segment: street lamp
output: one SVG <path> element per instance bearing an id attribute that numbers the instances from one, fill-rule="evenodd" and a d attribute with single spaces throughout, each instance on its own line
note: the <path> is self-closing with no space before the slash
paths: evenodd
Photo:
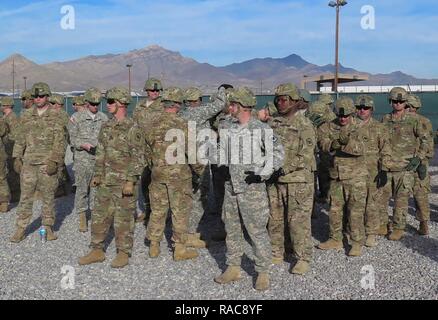
<path id="1" fill-rule="evenodd" d="M 126 67 L 128 67 L 128 71 L 129 83 L 129 92 L 131 95 L 131 70 L 132 64 L 127 64 Z"/>
<path id="2" fill-rule="evenodd" d="M 24 90 L 27 90 L 27 77 L 25 76 L 23 77 L 24 81 Z"/>
<path id="3" fill-rule="evenodd" d="M 339 45 L 339 19 L 340 7 L 345 6 L 348 2 L 345 0 L 337 0 L 335 1 L 330 1 L 328 5 L 332 7 L 336 8 L 336 35 L 335 56 L 335 77 L 334 81 L 333 90 L 337 95 L 338 91 L 338 85 L 339 65 L 338 53 Z"/>

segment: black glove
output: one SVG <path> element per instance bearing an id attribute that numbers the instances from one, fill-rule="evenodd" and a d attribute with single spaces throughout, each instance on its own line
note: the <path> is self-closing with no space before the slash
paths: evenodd
<path id="1" fill-rule="evenodd" d="M 269 179 L 267 181 L 268 184 L 272 184 L 277 183 L 280 177 L 285 175 L 283 168 L 281 168 L 277 170 L 273 172 L 273 173 Z"/>
<path id="2" fill-rule="evenodd" d="M 262 179 L 260 175 L 256 175 L 254 172 L 250 171 L 246 171 L 243 173 L 247 174 L 247 177 L 245 178 L 245 182 L 250 185 L 250 184 L 257 183 L 261 183 L 262 181 Z"/>
<path id="3" fill-rule="evenodd" d="M 91 147 L 89 153 L 92 155 L 96 155 L 96 147 Z"/>
<path id="4" fill-rule="evenodd" d="M 194 172 L 192 174 L 192 185 L 193 193 L 195 193 L 199 190 L 201 183 L 201 176 L 200 176 Z"/>
<path id="5" fill-rule="evenodd" d="M 377 175 L 375 180 L 377 183 L 377 188 L 381 188 L 385 186 L 386 185 L 388 180 L 387 176 L 387 172 L 385 171 L 379 171 L 378 175 Z"/>
<path id="6" fill-rule="evenodd" d="M 231 88 L 235 88 L 231 85 L 229 84 L 221 84 L 218 88 L 219 91 L 222 86 L 225 90 Z"/>
<path id="7" fill-rule="evenodd" d="M 417 169 L 417 174 L 418 172 L 419 179 L 423 181 L 425 178 L 426 180 L 427 174 L 427 169 L 426 165 L 422 164 L 420 164 Z"/>
<path id="8" fill-rule="evenodd" d="M 416 171 L 420 164 L 421 164 L 421 160 L 417 157 L 413 157 L 413 158 L 406 159 L 409 160 L 409 164 L 405 167 L 405 170 L 410 171 Z"/>

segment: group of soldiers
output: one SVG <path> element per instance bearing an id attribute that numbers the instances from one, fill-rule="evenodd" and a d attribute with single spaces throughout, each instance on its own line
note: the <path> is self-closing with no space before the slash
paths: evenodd
<path id="1" fill-rule="evenodd" d="M 296 262 L 289 272 L 302 275 L 309 271 L 313 253 L 311 219 L 316 213 L 315 202 L 329 204 L 329 238 L 317 246 L 321 250 L 343 249 L 344 235 L 349 243 L 348 256 L 361 256 L 363 246 L 376 247 L 379 234 L 397 242 L 404 236 L 409 197 L 414 196 L 420 235 L 428 235 L 430 179 L 427 164 L 433 156 L 433 135 L 430 120 L 416 113 L 422 106 L 419 98 L 400 87 L 393 88 L 389 94 L 389 102 L 394 110 L 379 122 L 372 117 L 375 106 L 371 95 L 359 95 L 355 101 L 343 96 L 335 102 L 330 95 L 321 94 L 318 101 L 312 102 L 308 91 L 299 89 L 292 83 L 280 84 L 275 90 L 275 99 L 260 110 L 255 110 L 256 98 L 249 88 L 222 84 L 207 104 L 202 102 L 202 93 L 198 88 L 181 89 L 174 86 L 164 89 L 159 79 L 150 78 L 145 83 L 146 98 L 136 105 L 132 117 L 128 117 L 128 106 L 132 101 L 130 92 L 124 87 L 115 87 L 105 92 L 108 116 L 99 110 L 103 97 L 100 89 L 91 88 L 73 101 L 75 112 L 70 118 L 63 108 L 65 97 L 51 93 L 49 85 L 39 82 L 22 94 L 23 110 L 18 119 L 13 112 L 14 101 L 8 97 L 1 98 L 0 134 L 2 138 L 0 165 L 0 211 L 7 212 L 9 203 L 18 200 L 16 230 L 10 241 L 17 243 L 23 240 L 32 215 L 32 206 L 35 199 L 42 199 L 42 223 L 47 233 L 47 240 L 56 240 L 57 236 L 53 230 L 55 219 L 54 198 L 58 189 L 73 179 L 68 176 L 64 161 L 66 149 L 72 150 L 75 193 L 74 210 L 79 216 L 79 232 L 88 232 L 88 210 L 91 214 L 91 233 L 90 252 L 79 259 L 80 266 L 105 261 L 104 242 L 113 224 L 117 254 L 111 264 L 115 269 L 126 266 L 132 253 L 135 221 L 145 221 L 150 258 L 159 257 L 168 213 L 172 223 L 173 259 L 177 261 L 197 258 L 197 248 L 206 248 L 206 238 L 224 238 L 226 242 L 226 270 L 214 279 L 217 283 L 224 284 L 240 280 L 246 230 L 254 253 L 257 291 L 270 288 L 269 271 L 271 267 L 284 261 L 289 236 Z M 167 136 L 175 128 L 183 133 L 183 146 L 189 145 L 190 122 L 196 123 L 196 134 L 207 128 L 217 133 L 215 144 L 226 155 L 226 161 L 216 161 L 208 154 L 205 161 L 171 163 L 168 159 L 175 142 Z M 225 227 L 222 235 L 200 234 L 199 226 L 212 194 Z M 249 150 L 235 141 L 252 140 L 250 152 L 262 154 L 269 164 L 254 160 L 246 161 Z M 388 202 L 392 195 L 394 202 L 394 212 L 391 220 L 388 214 Z M 232 148 L 237 148 L 237 160 L 229 161 Z M 186 160 L 192 157 L 186 147 L 181 157 Z M 138 208 L 144 211 L 136 218 Z"/>

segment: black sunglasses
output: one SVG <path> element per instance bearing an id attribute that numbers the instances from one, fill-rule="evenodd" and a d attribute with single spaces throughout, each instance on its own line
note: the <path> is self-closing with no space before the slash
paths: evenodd
<path id="1" fill-rule="evenodd" d="M 356 109 L 359 110 L 368 110 L 372 109 L 372 107 L 364 106 L 356 106 Z"/>
<path id="2" fill-rule="evenodd" d="M 391 103 L 394 104 L 402 104 L 406 102 L 407 101 L 396 100 L 392 100 Z"/>
<path id="3" fill-rule="evenodd" d="M 95 103 L 89 102 L 90 105 L 94 107 L 96 107 L 100 105 L 100 103 Z"/>
<path id="4" fill-rule="evenodd" d="M 338 115 L 339 118 L 346 118 L 350 117 L 350 115 Z"/>
<path id="5" fill-rule="evenodd" d="M 107 104 L 114 104 L 115 103 L 115 99 L 107 99 Z"/>
<path id="6" fill-rule="evenodd" d="M 34 98 L 43 98 L 47 96 L 48 95 L 35 95 Z"/>

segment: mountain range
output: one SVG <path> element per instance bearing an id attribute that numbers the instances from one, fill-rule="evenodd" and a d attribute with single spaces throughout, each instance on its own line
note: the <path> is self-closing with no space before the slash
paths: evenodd
<path id="1" fill-rule="evenodd" d="M 222 67 L 217 67 L 207 63 L 201 63 L 191 58 L 182 56 L 179 52 L 172 51 L 156 45 L 152 45 L 141 49 L 133 50 L 126 53 L 89 56 L 74 60 L 62 62 L 54 62 L 40 65 L 19 54 L 14 54 L 0 62 L 0 91 L 11 92 L 12 84 L 12 65 L 14 60 L 16 90 L 21 91 L 25 85 L 23 77 L 27 77 L 27 87 L 38 81 L 48 82 L 53 91 L 80 91 L 92 86 L 98 87 L 104 90 L 117 85 L 128 86 L 128 71 L 127 64 L 132 65 L 131 84 L 133 91 L 141 92 L 145 81 L 148 77 L 156 77 L 161 79 L 165 86 L 198 86 L 206 93 L 212 92 L 220 83 L 230 83 L 237 86 L 245 85 L 253 88 L 256 93 L 262 92 L 267 93 L 279 83 L 293 82 L 299 85 L 304 76 L 311 76 L 334 71 L 334 66 L 330 64 L 321 66 L 308 62 L 298 55 L 292 54 L 283 58 L 258 58 Z M 354 85 L 438 84 L 438 79 L 419 79 L 399 71 L 388 74 L 372 74 L 345 67 L 340 64 L 340 72 L 368 76 L 370 80 L 354 83 Z"/>

